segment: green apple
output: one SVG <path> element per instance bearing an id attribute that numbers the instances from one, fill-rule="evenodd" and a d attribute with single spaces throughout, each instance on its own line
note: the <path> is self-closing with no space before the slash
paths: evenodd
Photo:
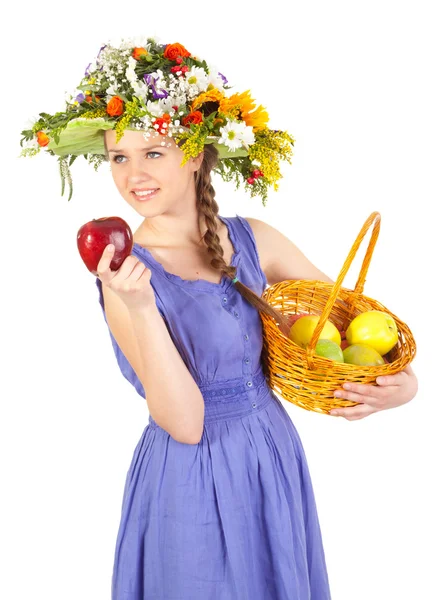
<path id="1" fill-rule="evenodd" d="M 360 344 L 353 344 L 344 349 L 343 352 L 344 362 L 351 364 L 363 366 L 374 366 L 384 364 L 385 362 L 381 355 L 371 346 Z"/>
<path id="2" fill-rule="evenodd" d="M 344 358 L 343 353 L 341 348 L 338 344 L 331 340 L 325 339 L 319 339 L 315 347 L 315 353 L 319 356 L 323 357 L 339 362 L 344 362 Z"/>

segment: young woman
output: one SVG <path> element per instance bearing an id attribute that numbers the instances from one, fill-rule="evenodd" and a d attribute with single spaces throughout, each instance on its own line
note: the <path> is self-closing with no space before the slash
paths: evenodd
<path id="1" fill-rule="evenodd" d="M 163 114 L 147 103 L 151 133 L 127 129 L 121 138 L 114 127 L 102 130 L 103 154 L 109 162 L 116 187 L 121 196 L 144 219 L 134 234 L 134 249 L 116 272 L 109 269 L 114 251 L 107 246 L 99 262 L 96 282 L 101 305 L 121 372 L 147 402 L 150 418 L 138 442 L 127 474 L 114 560 L 111 600 L 207 600 L 329 600 L 331 596 L 321 533 L 311 479 L 300 437 L 285 408 L 264 379 L 261 360 L 262 328 L 259 310 L 274 311 L 261 297 L 266 285 L 294 278 L 332 280 L 311 263 L 289 239 L 262 220 L 240 217 L 220 217 L 210 175 L 222 159 L 218 148 L 208 138 L 189 156 L 179 136 L 169 136 L 164 115 L 183 112 L 196 126 L 220 118 L 226 147 L 233 153 L 231 140 L 240 135 L 247 153 L 251 134 L 239 126 L 245 115 L 243 100 L 234 120 L 224 101 L 210 89 L 191 91 L 192 84 L 181 65 L 196 68 L 185 48 L 177 44 L 154 48 L 150 43 L 147 50 L 156 69 L 146 80 L 157 96 L 168 90 L 168 96 L 155 99 Z M 409 401 L 416 394 L 417 379 L 409 366 L 405 371 L 380 381 L 378 386 L 354 385 L 339 394 L 361 404 L 338 412 L 350 421 Z M 157 70 L 159 55 L 175 62 L 178 91 L 163 75 L 166 62 Z M 183 91 L 195 95 L 185 114 L 180 103 L 166 105 L 164 100 Z M 204 93 L 200 120 L 195 124 L 195 101 Z M 192 135 L 200 135 L 201 128 L 187 127 Z M 247 179 L 263 178 L 262 168 Z M 129 56 L 143 56 L 136 47 Z M 258 133 L 258 125 L 246 124 Z"/>

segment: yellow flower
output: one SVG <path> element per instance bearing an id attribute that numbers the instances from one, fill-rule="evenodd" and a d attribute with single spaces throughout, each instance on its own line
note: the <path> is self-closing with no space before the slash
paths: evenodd
<path id="1" fill-rule="evenodd" d="M 249 157 L 251 161 L 258 161 L 260 170 L 264 173 L 264 178 L 268 183 L 273 185 L 274 189 L 278 189 L 278 181 L 282 176 L 280 169 L 280 160 L 286 160 L 290 165 L 293 152 L 292 150 L 295 140 L 288 133 L 280 131 L 274 131 L 264 128 L 256 136 L 256 141 L 249 149 Z"/>
<path id="2" fill-rule="evenodd" d="M 269 120 L 269 116 L 266 110 L 260 105 L 253 111 L 249 113 L 242 113 L 242 117 L 245 122 L 249 126 L 253 127 L 253 130 L 256 131 L 265 128 Z"/>
<path id="3" fill-rule="evenodd" d="M 191 107 L 191 111 L 195 111 L 203 104 L 207 102 L 216 102 L 220 103 L 224 97 L 224 95 L 219 89 L 213 88 L 203 93 L 202 93 L 193 100 Z"/>
<path id="4" fill-rule="evenodd" d="M 255 101 L 251 98 L 249 89 L 241 94 L 237 93 L 223 100 L 220 105 L 220 112 L 232 118 L 240 118 L 255 131 L 265 128 L 269 120 L 269 116 L 266 110 L 261 105 L 256 108 Z"/>
<path id="5" fill-rule="evenodd" d="M 231 98 L 224 98 L 220 101 L 219 112 L 230 118 L 239 118 L 240 107 L 241 105 L 233 100 L 231 96 Z"/>

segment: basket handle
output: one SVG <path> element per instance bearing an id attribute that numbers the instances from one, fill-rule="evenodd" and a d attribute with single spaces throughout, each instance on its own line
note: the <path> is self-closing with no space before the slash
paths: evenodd
<path id="1" fill-rule="evenodd" d="M 379 212 L 375 211 L 368 218 L 365 222 L 354 243 L 345 261 L 337 279 L 333 287 L 313 334 L 309 344 L 306 349 L 308 365 L 312 370 L 314 365 L 313 357 L 316 345 L 325 323 L 333 307 L 342 285 L 342 283 L 367 232 L 374 221 L 374 225 L 370 240 L 362 265 L 358 279 L 354 289 L 350 303 L 352 307 L 358 295 L 362 294 L 368 269 L 370 264 L 374 248 L 379 234 L 381 217 Z"/>

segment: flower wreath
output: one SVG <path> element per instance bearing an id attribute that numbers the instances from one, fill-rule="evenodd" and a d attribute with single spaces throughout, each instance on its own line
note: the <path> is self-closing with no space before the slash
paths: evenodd
<path id="1" fill-rule="evenodd" d="M 118 46 L 108 43 L 102 46 L 95 60 L 86 67 L 84 76 L 74 93 L 66 98 L 65 110 L 52 115 L 43 112 L 22 133 L 21 146 L 26 145 L 19 156 L 34 156 L 43 148 L 52 155 L 58 155 L 63 195 L 66 180 L 70 185 L 69 201 L 74 190 L 69 166 L 81 154 L 97 169 L 105 159 L 104 130 L 112 129 L 116 130 L 116 143 L 122 138 L 125 129 L 144 130 L 144 137 L 163 135 L 162 146 L 170 136 L 179 144 L 184 154 L 182 165 L 191 157 L 196 157 L 203 149 L 205 144 L 213 143 L 219 152 L 219 161 L 214 170 L 226 181 L 235 181 L 236 189 L 243 183 L 252 196 L 260 195 L 265 206 L 269 187 L 278 188 L 281 160 L 291 161 L 294 138 L 287 133 L 267 128 L 268 112 L 261 106 L 257 107 L 249 92 L 229 94 L 230 87 L 225 76 L 191 53 L 180 43 L 161 44 L 149 37 L 146 42 L 123 39 Z"/>

